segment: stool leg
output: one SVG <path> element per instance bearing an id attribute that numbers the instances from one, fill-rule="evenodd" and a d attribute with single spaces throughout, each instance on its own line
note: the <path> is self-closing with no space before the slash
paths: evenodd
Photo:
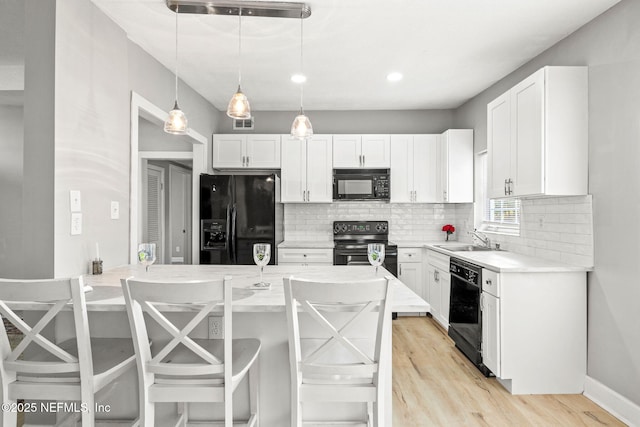
<path id="1" fill-rule="evenodd" d="M 250 413 L 250 415 L 254 415 L 256 419 L 255 427 L 259 427 L 260 423 L 259 416 L 260 415 L 259 408 L 259 358 L 256 359 L 249 370 L 249 379 L 248 377 L 249 385 Z"/>

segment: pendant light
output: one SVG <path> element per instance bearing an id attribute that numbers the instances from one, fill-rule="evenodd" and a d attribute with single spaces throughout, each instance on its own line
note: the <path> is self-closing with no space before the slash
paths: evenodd
<path id="1" fill-rule="evenodd" d="M 291 131 L 291 136 L 295 138 L 303 140 L 312 137 L 313 133 L 313 129 L 309 118 L 304 114 L 303 105 L 303 81 L 300 84 L 300 110 L 299 115 L 296 116 L 292 124 Z M 303 18 L 301 14 L 300 23 L 300 34 L 301 38 L 300 47 L 300 72 L 303 76 Z"/>
<path id="2" fill-rule="evenodd" d="M 238 70 L 239 68 L 238 77 L 238 87 L 237 91 L 233 96 L 228 104 L 227 113 L 228 116 L 235 119 L 250 119 L 251 115 L 250 104 L 245 94 L 241 90 L 241 23 L 242 9 L 240 9 L 238 14 L 239 16 L 239 42 L 238 55 L 239 61 Z"/>
<path id="3" fill-rule="evenodd" d="M 164 124 L 164 131 L 171 134 L 182 135 L 187 134 L 187 119 L 185 115 L 178 105 L 178 15 L 179 13 L 178 6 L 176 6 L 175 15 L 176 16 L 175 35 L 175 101 L 173 109 L 169 113 L 169 115 Z"/>

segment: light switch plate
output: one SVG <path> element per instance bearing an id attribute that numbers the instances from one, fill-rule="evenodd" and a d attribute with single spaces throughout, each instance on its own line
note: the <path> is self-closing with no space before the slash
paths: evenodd
<path id="1" fill-rule="evenodd" d="M 81 192 L 76 190 L 71 190 L 70 193 L 70 211 L 73 212 L 80 212 L 81 210 Z"/>
<path id="2" fill-rule="evenodd" d="M 120 213 L 119 202 L 117 201 L 111 201 L 111 208 L 110 213 L 111 211 L 111 216 L 110 216 L 112 220 L 119 219 L 119 211 Z"/>
<path id="3" fill-rule="evenodd" d="M 71 235 L 81 235 L 82 233 L 82 214 L 80 213 L 72 213 L 71 216 Z"/>

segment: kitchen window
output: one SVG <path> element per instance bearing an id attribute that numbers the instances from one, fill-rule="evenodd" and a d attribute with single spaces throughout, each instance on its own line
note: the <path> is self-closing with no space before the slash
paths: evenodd
<path id="1" fill-rule="evenodd" d="M 475 208 L 476 228 L 484 232 L 490 232 L 513 235 L 519 235 L 520 229 L 520 221 L 521 205 L 520 200 L 516 198 L 506 199 L 490 199 L 488 196 L 488 156 L 486 150 L 477 155 L 476 162 L 476 201 Z"/>

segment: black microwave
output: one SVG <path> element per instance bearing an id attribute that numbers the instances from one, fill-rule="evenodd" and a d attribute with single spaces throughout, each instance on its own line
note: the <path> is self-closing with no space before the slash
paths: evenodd
<path id="1" fill-rule="evenodd" d="M 338 201 L 367 201 L 371 200 L 390 201 L 390 176 L 389 169 L 334 169 L 333 176 L 333 200 Z"/>

